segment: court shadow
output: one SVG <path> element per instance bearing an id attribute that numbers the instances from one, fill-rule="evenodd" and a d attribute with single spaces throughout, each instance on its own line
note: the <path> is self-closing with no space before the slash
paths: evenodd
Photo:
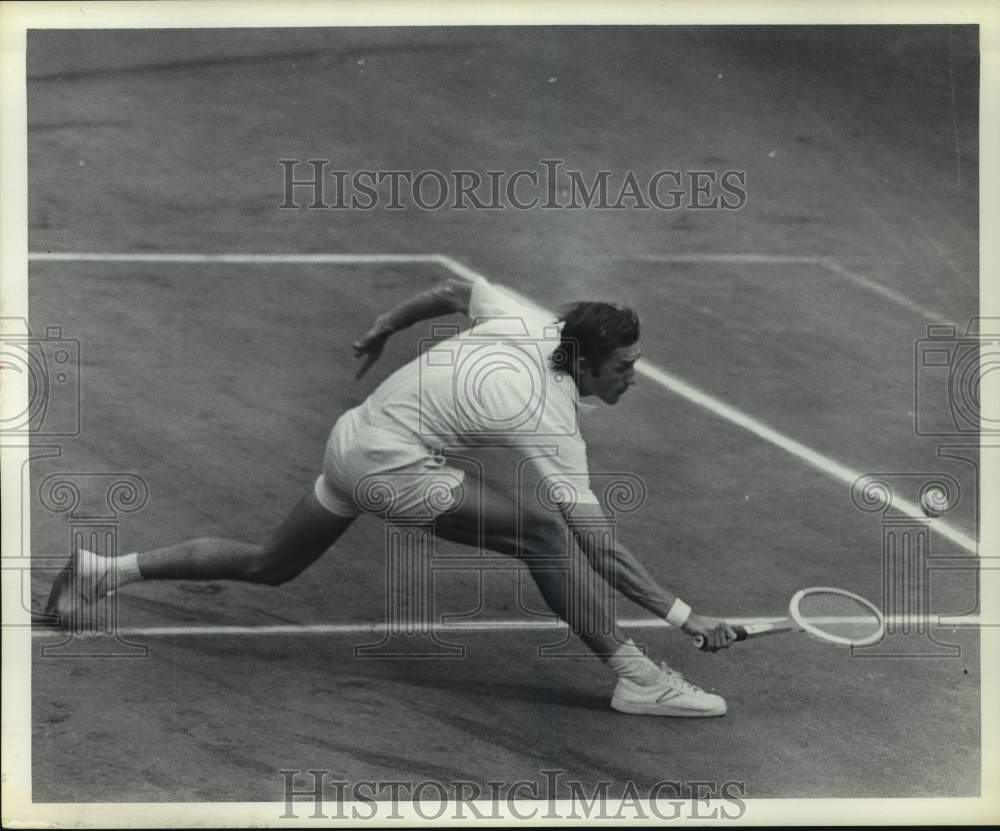
<path id="1" fill-rule="evenodd" d="M 377 677 L 382 680 L 390 680 L 413 686 L 444 691 L 450 691 L 463 696 L 476 696 L 545 704 L 604 712 L 608 712 L 608 694 L 599 695 L 585 693 L 577 690 L 527 683 L 495 682 L 485 679 L 446 678 L 439 676 L 419 676 L 411 672 L 380 672 Z"/>

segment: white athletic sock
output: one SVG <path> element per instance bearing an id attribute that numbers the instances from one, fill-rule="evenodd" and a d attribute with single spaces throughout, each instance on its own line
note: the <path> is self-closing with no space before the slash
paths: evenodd
<path id="1" fill-rule="evenodd" d="M 138 554 L 134 553 L 114 558 L 109 558 L 86 551 L 81 551 L 78 556 L 81 573 L 92 579 L 98 579 L 114 568 L 117 588 L 143 579 L 138 567 Z"/>
<path id="2" fill-rule="evenodd" d="M 622 645 L 608 661 L 610 667 L 619 678 L 626 678 L 638 684 L 645 686 L 651 686 L 659 681 L 660 669 L 640 651 L 630 638 L 626 643 Z"/>
<path id="3" fill-rule="evenodd" d="M 117 585 L 121 586 L 144 579 L 139 569 L 138 562 L 138 553 L 132 553 L 118 557 L 115 562 L 116 567 Z"/>

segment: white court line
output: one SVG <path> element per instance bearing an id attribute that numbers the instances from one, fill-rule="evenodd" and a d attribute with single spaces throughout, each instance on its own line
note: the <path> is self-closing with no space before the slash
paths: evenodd
<path id="1" fill-rule="evenodd" d="M 114 634 L 125 637 L 284 636 L 321 635 L 388 635 L 391 631 L 398 632 L 398 627 L 383 623 L 363 624 L 295 624 L 250 626 L 230 625 L 205 625 L 125 627 L 115 629 Z M 534 630 L 553 631 L 568 630 L 567 624 L 560 620 L 533 621 L 529 620 L 484 620 L 454 624 L 437 624 L 430 627 L 433 632 L 441 634 L 505 630 L 510 631 L 530 631 Z M 980 627 L 980 618 L 971 616 L 944 620 L 944 615 L 919 617 L 892 616 L 885 619 L 895 625 L 906 624 L 915 626 L 919 623 L 950 628 Z M 674 628 L 659 617 L 617 621 L 622 628 Z M 745 617 L 727 618 L 729 623 L 743 626 L 776 623 L 786 619 L 780 617 Z M 52 629 L 32 629 L 33 638 L 67 638 L 70 634 Z M 851 623 L 867 623 L 869 618 L 839 618 L 832 622 Z"/>
<path id="2" fill-rule="evenodd" d="M 165 263 L 273 264 L 370 264 L 391 263 L 439 263 L 438 255 L 412 254 L 234 254 L 120 253 L 74 253 L 32 252 L 28 254 L 28 261 L 71 262 Z"/>
<path id="3" fill-rule="evenodd" d="M 754 254 L 654 254 L 640 256 L 634 259 L 647 262 L 687 264 L 712 263 L 792 265 L 808 265 L 820 267 L 861 287 L 880 296 L 897 305 L 921 316 L 931 323 L 943 324 L 949 322 L 946 316 L 918 303 L 889 287 L 873 279 L 845 268 L 833 259 L 828 257 Z"/>
<path id="4" fill-rule="evenodd" d="M 118 628 L 114 632 L 123 636 L 134 635 L 166 636 L 223 635 L 340 635 L 366 634 L 383 635 L 399 631 L 399 627 L 380 622 L 376 623 L 342 624 L 266 625 L 254 626 L 222 625 Z M 435 624 L 430 627 L 434 632 L 449 633 L 504 630 L 515 631 L 546 630 L 556 631 L 568 629 L 567 623 L 557 619 L 535 621 L 529 620 L 487 620 L 448 624 Z M 665 620 L 657 618 L 617 621 L 622 628 L 644 627 L 671 627 Z M 47 629 L 33 629 L 32 634 L 36 637 L 53 637 L 59 635 L 66 637 L 66 633 Z M 737 623 L 749 622 L 760 623 L 771 622 L 782 618 L 748 618 L 732 620 Z"/>
<path id="5" fill-rule="evenodd" d="M 439 263 L 452 270 L 458 262 L 447 256 L 428 254 L 212 254 L 139 253 L 32 252 L 27 255 L 30 262 L 77 262 L 243 264 L 362 264 L 397 263 Z M 690 263 L 794 264 L 819 266 L 922 316 L 932 323 L 946 323 L 946 318 L 872 279 L 848 270 L 830 258 L 786 255 L 742 254 L 674 254 L 670 255 L 646 255 L 636 258 L 642 261 L 670 263 Z"/>
<path id="6" fill-rule="evenodd" d="M 939 312 L 930 309 L 916 302 L 888 287 L 870 278 L 847 269 L 836 262 L 831 260 L 822 260 L 819 264 L 831 272 L 845 278 L 859 286 L 867 289 L 906 309 L 924 317 L 928 323 L 945 324 L 950 322 L 946 316 Z"/>
<path id="7" fill-rule="evenodd" d="M 57 253 L 33 252 L 28 255 L 29 260 L 53 261 L 194 263 L 241 263 L 245 264 L 276 263 L 292 264 L 301 263 L 357 263 L 420 262 L 437 264 L 459 277 L 467 280 L 488 279 L 452 257 L 444 255 L 365 254 L 173 254 Z M 638 372 L 671 392 L 776 446 L 830 477 L 851 486 L 864 474 L 840 463 L 773 429 L 762 422 L 642 359 L 636 366 Z M 744 254 L 740 255 L 665 255 L 677 258 L 699 258 L 674 262 L 706 262 L 710 260 L 732 262 L 827 262 L 824 258 L 797 257 L 773 259 L 771 255 Z M 940 519 L 929 520 L 930 528 L 970 553 L 977 554 L 977 541 L 973 536 Z M 891 502 L 894 508 L 915 519 L 928 521 L 920 506 L 893 493 Z M 546 314 L 552 313 L 512 289 L 501 287 L 520 302 Z"/>

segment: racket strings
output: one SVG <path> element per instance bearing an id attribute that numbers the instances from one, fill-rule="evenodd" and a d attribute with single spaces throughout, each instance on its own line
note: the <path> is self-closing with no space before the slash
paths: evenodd
<path id="1" fill-rule="evenodd" d="M 876 611 L 860 600 L 848 595 L 830 591 L 808 592 L 799 599 L 796 616 L 800 622 L 812 627 L 816 632 L 832 639 L 860 643 L 876 638 L 881 634 L 883 624 L 882 619 Z"/>

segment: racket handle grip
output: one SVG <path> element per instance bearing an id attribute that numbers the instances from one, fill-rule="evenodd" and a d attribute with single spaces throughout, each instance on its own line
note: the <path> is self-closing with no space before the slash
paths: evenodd
<path id="1" fill-rule="evenodd" d="M 735 633 L 737 641 L 742 641 L 748 639 L 748 633 L 746 627 L 739 625 L 731 624 L 731 627 Z M 708 644 L 703 635 L 695 635 L 692 639 L 696 648 L 702 651 L 708 651 Z"/>

